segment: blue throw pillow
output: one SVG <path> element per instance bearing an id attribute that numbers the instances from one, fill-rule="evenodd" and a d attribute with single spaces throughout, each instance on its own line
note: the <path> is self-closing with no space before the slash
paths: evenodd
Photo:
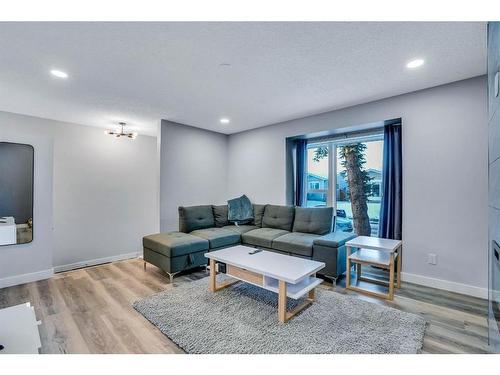
<path id="1" fill-rule="evenodd" d="M 253 207 L 250 201 L 246 195 L 242 195 L 241 197 L 229 200 L 228 201 L 228 221 L 233 222 L 237 224 L 243 224 L 247 223 L 252 222 L 254 218 Z"/>

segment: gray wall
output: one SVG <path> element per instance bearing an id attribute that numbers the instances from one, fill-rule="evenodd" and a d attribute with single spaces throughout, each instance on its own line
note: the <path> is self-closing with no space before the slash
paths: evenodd
<path id="1" fill-rule="evenodd" d="M 54 267 L 58 267 L 83 261 L 114 257 L 126 254 L 142 253 L 142 236 L 159 231 L 159 214 L 156 137 L 140 135 L 133 141 L 125 138 L 117 139 L 103 134 L 103 130 L 98 128 L 57 123 L 53 128 L 54 144 L 54 238 L 55 242 L 54 255 Z"/>
<path id="2" fill-rule="evenodd" d="M 31 145 L 0 142 L 0 174 L 1 178 L 0 185 L 0 217 L 5 216 L 13 216 L 17 224 L 26 223 L 33 215 L 32 211 L 33 195 L 33 148 Z"/>
<path id="3" fill-rule="evenodd" d="M 25 131 L 21 125 L 22 121 L 20 116 L 0 112 L 0 141 L 23 143 L 33 145 L 35 150 L 34 157 L 34 192 L 33 217 L 34 221 L 33 234 L 33 241 L 30 243 L 0 247 L 0 288 L 22 282 L 48 277 L 52 274 L 53 260 L 53 206 L 52 202 L 53 164 L 53 139 L 48 135 L 42 132 L 36 133 Z"/>
<path id="4" fill-rule="evenodd" d="M 488 26 L 488 100 L 489 106 L 488 110 L 489 114 L 489 235 L 491 241 L 495 240 L 500 245 L 500 96 L 494 96 L 494 81 L 496 72 L 500 72 L 500 22 L 490 22 Z M 492 299 L 500 303 L 500 273 L 498 263 L 494 256 L 490 247 L 491 270 L 496 276 L 496 283 L 490 285 L 491 295 Z M 496 352 L 500 352 L 500 335 L 497 324 L 494 324 L 495 320 L 491 304 L 490 305 L 490 329 L 492 346 L 495 348 Z M 490 279 L 490 283 L 493 283 L 493 279 Z"/>
<path id="5" fill-rule="evenodd" d="M 99 260 L 118 258 L 127 254 L 136 254 L 142 251 L 142 236 L 159 231 L 159 212 L 156 137 L 140 136 L 135 140 L 119 139 L 104 135 L 102 129 L 4 112 L 0 112 L 0 141 L 6 141 L 32 144 L 35 148 L 34 242 L 29 246 L 9 246 L 0 248 L 0 279 L 11 276 L 55 268 L 63 269 L 72 265 L 81 265 Z"/>
<path id="6" fill-rule="evenodd" d="M 235 196 L 245 193 L 254 201 L 281 204 L 285 204 L 285 138 L 289 136 L 347 127 L 401 117 L 403 126 L 403 164 L 404 176 L 403 237 L 404 245 L 403 266 L 404 276 L 407 280 L 439 286 L 467 293 L 482 294 L 487 286 L 487 140 L 486 80 L 484 76 L 352 107 L 273 125 L 229 136 L 228 161 L 228 196 Z M 437 253 L 438 265 L 427 265 L 427 253 Z"/>
<path id="7" fill-rule="evenodd" d="M 222 204 L 226 202 L 227 178 L 227 136 L 222 134 L 168 121 L 162 119 L 161 126 L 160 163 L 160 221 L 161 231 L 178 230 L 178 206 L 185 206 L 203 204 Z"/>

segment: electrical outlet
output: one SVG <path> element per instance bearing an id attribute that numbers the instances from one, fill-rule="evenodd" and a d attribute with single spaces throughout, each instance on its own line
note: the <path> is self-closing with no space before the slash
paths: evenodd
<path id="1" fill-rule="evenodd" d="M 428 256 L 428 264 L 435 265 L 437 265 L 437 254 L 431 253 L 429 253 Z"/>

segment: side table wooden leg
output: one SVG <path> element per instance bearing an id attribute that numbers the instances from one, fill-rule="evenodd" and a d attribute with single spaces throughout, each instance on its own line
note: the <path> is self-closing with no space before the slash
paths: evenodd
<path id="1" fill-rule="evenodd" d="M 210 276 L 209 288 L 211 292 L 215 292 L 216 290 L 216 263 L 214 259 L 210 259 Z"/>
<path id="2" fill-rule="evenodd" d="M 361 274 L 361 266 L 363 266 L 359 263 L 357 263 L 356 266 L 356 274 L 357 280 L 360 280 Z"/>
<path id="3" fill-rule="evenodd" d="M 400 288 L 401 286 L 401 277 L 402 259 L 402 246 L 400 246 L 398 250 L 397 261 L 397 288 Z"/>
<path id="4" fill-rule="evenodd" d="M 286 282 L 281 280 L 279 282 L 278 309 L 278 318 L 281 323 L 285 323 L 286 321 L 286 303 L 287 299 L 286 288 Z"/>
<path id="5" fill-rule="evenodd" d="M 390 255 L 390 269 L 389 286 L 389 290 L 388 299 L 392 301 L 394 297 L 394 265 L 394 255 L 392 252 Z"/>
<path id="6" fill-rule="evenodd" d="M 350 273 L 351 265 L 350 260 L 351 250 L 350 246 L 346 246 L 346 289 L 349 289 L 350 285 Z"/>

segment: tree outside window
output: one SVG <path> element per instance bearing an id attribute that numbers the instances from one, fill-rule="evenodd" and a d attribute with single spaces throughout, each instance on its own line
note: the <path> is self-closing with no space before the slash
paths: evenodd
<path id="1" fill-rule="evenodd" d="M 341 165 L 345 169 L 341 172 L 341 176 L 346 180 L 348 187 L 347 192 L 340 193 L 348 196 L 344 197 L 350 200 L 352 212 L 354 228 L 357 235 L 361 235 L 370 236 L 371 230 L 367 201 L 372 192 L 370 183 L 371 178 L 363 167 L 366 162 L 365 152 L 367 146 L 363 143 L 358 143 L 354 144 L 337 146 L 339 153 L 338 153 Z M 313 160 L 318 161 L 328 156 L 328 147 L 322 146 L 316 148 Z"/>

